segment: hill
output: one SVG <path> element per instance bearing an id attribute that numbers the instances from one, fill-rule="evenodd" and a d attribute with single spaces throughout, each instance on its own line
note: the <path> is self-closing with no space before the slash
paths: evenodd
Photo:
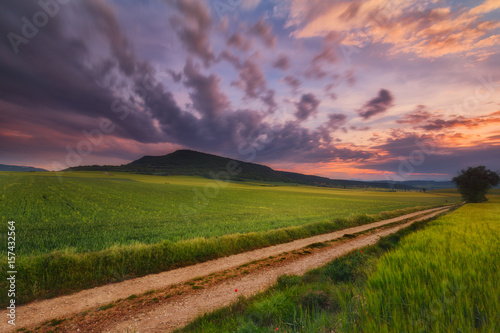
<path id="1" fill-rule="evenodd" d="M 320 176 L 306 175 L 298 173 L 289 172 L 283 171 L 278 171 L 283 175 L 289 178 L 294 182 L 301 184 L 318 186 L 333 187 L 350 187 L 365 188 L 369 187 L 374 188 L 389 188 L 409 190 L 416 190 L 417 188 L 407 184 L 401 183 L 390 184 L 386 182 L 378 182 L 358 181 L 354 180 L 332 179 Z"/>
<path id="2" fill-rule="evenodd" d="M 0 171 L 9 171 L 26 172 L 43 171 L 47 171 L 47 170 L 39 168 L 29 166 L 25 166 L 11 165 L 0 164 Z"/>
<path id="3" fill-rule="evenodd" d="M 170 154 L 162 156 L 145 156 L 126 165 L 129 172 L 175 175 L 197 175 L 212 178 L 216 177 L 217 173 L 230 170 L 239 173 L 230 178 L 234 180 L 254 180 L 274 182 L 288 182 L 291 180 L 271 168 L 263 165 L 241 161 L 237 161 L 227 158 L 205 153 L 189 150 L 179 150 Z"/>
<path id="4" fill-rule="evenodd" d="M 427 190 L 454 189 L 457 186 L 451 181 L 443 181 L 423 180 L 408 180 L 410 181 L 397 182 L 398 184 L 402 184 L 412 186 L 419 189 L 425 188 Z M 378 183 L 383 183 L 387 182 L 382 180 L 380 181 L 375 181 Z"/>
<path id="5" fill-rule="evenodd" d="M 177 150 L 176 152 L 161 156 L 145 156 L 128 164 L 117 166 L 82 166 L 69 168 L 68 171 L 106 171 L 129 172 L 143 174 L 166 175 L 191 175 L 222 179 L 220 172 L 235 171 L 240 171 L 230 177 L 232 181 L 263 181 L 268 182 L 291 183 L 306 185 L 333 187 L 350 187 L 365 188 L 369 187 L 382 188 L 390 188 L 410 190 L 415 190 L 416 188 L 410 185 L 402 184 L 393 184 L 383 183 L 332 179 L 323 177 L 283 171 L 278 171 L 266 166 L 258 164 L 235 160 L 215 155 L 189 150 Z"/>

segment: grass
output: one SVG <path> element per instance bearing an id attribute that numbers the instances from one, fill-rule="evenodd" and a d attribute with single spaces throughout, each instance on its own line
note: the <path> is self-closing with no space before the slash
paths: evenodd
<path id="1" fill-rule="evenodd" d="M 449 214 L 430 222 L 419 223 L 397 233 L 381 239 L 378 244 L 353 252 L 303 276 L 282 276 L 272 288 L 249 299 L 243 298 L 231 306 L 200 317 L 178 332 L 396 332 L 500 332 L 500 298 L 500 270 L 500 195 L 491 195 L 488 203 L 466 205 Z"/>
<path id="2" fill-rule="evenodd" d="M 500 196 L 492 196 L 489 203 L 468 204 L 455 212 L 436 221 L 428 230 L 412 235 L 401 247 L 381 260 L 375 273 L 370 278 L 362 295 L 366 304 L 362 306 L 359 318 L 352 322 L 346 315 L 343 319 L 344 330 L 350 331 L 367 332 L 376 328 L 380 332 L 408 332 L 412 331 L 439 332 L 443 331 L 464 332 L 492 332 L 500 330 L 500 321 L 498 315 L 500 311 L 500 270 Z"/>
<path id="3" fill-rule="evenodd" d="M 111 308 L 115 306 L 115 304 L 113 303 L 109 303 L 109 304 L 101 306 L 97 309 L 100 311 L 103 311 Z"/>
<path id="4" fill-rule="evenodd" d="M 239 183 L 219 183 L 204 178 L 179 176 L 166 177 L 118 173 L 108 174 L 100 172 L 66 172 L 59 178 L 52 173 L 23 173 L 1 172 L 0 177 L 0 216 L 2 221 L 16 220 L 16 268 L 23 279 L 18 279 L 18 304 L 38 298 L 50 297 L 125 279 L 162 271 L 231 254 L 379 220 L 419 209 L 459 201 L 458 195 L 452 193 L 448 195 L 411 192 L 396 193 L 355 190 L 345 190 L 298 186 L 263 186 Z M 0 226 L 2 238 L 7 236 L 7 223 Z M 2 294 L 0 303 L 5 304 L 8 300 Z M 209 190 L 216 185 L 217 190 L 213 193 Z M 5 255 L 6 248 L 2 248 L 0 252 Z M 5 282 L 0 282 L 0 287 L 5 287 Z M 199 196 L 206 191 L 209 195 Z"/>
<path id="5" fill-rule="evenodd" d="M 456 195 L 444 196 L 414 192 L 400 192 L 396 193 L 350 190 L 327 189 L 302 186 L 287 186 L 267 187 L 239 184 L 224 184 L 213 199 L 204 195 L 205 186 L 213 186 L 214 182 L 203 178 L 180 176 L 166 177 L 115 173 L 112 177 L 96 172 L 71 172 L 64 176 L 61 182 L 54 176 L 21 173 L 13 174 L 0 173 L 0 216 L 2 221 L 15 220 L 18 226 L 17 235 L 22 241 L 17 242 L 17 255 L 36 255 L 58 250 L 68 250 L 72 252 L 86 252 L 102 250 L 115 245 L 152 244 L 167 240 L 174 242 L 200 237 L 208 238 L 237 233 L 259 232 L 339 218 L 348 218 L 362 214 L 372 214 L 417 206 L 433 205 L 457 200 Z"/>

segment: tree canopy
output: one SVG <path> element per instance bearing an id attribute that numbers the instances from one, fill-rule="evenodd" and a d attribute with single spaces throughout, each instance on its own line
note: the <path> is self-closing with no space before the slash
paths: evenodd
<path id="1" fill-rule="evenodd" d="M 496 172 L 490 170 L 483 166 L 479 166 L 477 167 L 468 167 L 467 169 L 461 170 L 460 174 L 452 179 L 465 201 L 475 203 L 487 201 L 486 194 L 491 187 L 498 185 L 500 181 L 500 175 Z"/>

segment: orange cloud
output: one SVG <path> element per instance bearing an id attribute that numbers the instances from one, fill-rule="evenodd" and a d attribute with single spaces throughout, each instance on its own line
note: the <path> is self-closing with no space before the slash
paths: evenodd
<path id="1" fill-rule="evenodd" d="M 14 130 L 7 130 L 5 129 L 0 132 L 0 136 L 9 137 L 21 139 L 30 139 L 34 136 Z"/>
<path id="2" fill-rule="evenodd" d="M 449 7 L 429 8 L 437 4 L 427 1 L 394 1 L 370 0 L 362 2 L 338 1 L 318 3 L 314 0 L 310 7 L 305 6 L 305 0 L 296 0 L 292 3 L 289 25 L 298 27 L 293 34 L 299 38 L 324 36 L 333 31 L 341 32 L 344 36 L 342 43 L 361 47 L 369 43 L 381 43 L 391 45 L 390 54 L 414 54 L 422 58 L 435 58 L 450 54 L 465 54 L 481 60 L 492 54 L 491 48 L 497 46 L 500 39 L 500 35 L 494 34 L 495 29 L 500 28 L 500 21 L 482 21 L 483 15 L 500 8 L 500 0 L 488 0 L 476 7 L 468 9 L 464 8 L 452 11 Z"/>
<path id="3" fill-rule="evenodd" d="M 382 171 L 365 168 L 363 167 L 363 163 L 359 162 L 328 162 L 328 163 L 282 164 L 272 164 L 270 166 L 277 170 L 282 170 L 296 172 L 310 175 L 314 175 L 332 178 L 343 179 L 383 179 L 384 172 Z"/>
<path id="4" fill-rule="evenodd" d="M 461 116 L 452 116 L 445 119 L 437 115 L 433 115 L 430 111 L 425 110 L 425 106 L 419 105 L 416 111 L 408 113 L 398 120 L 397 123 L 414 125 L 414 128 L 420 128 L 429 131 L 433 131 L 461 127 L 472 128 L 481 127 L 498 124 L 500 123 L 500 111 L 498 111 L 485 115 L 472 118 L 468 118 Z"/>
<path id="5" fill-rule="evenodd" d="M 496 0 L 487 0 L 480 5 L 472 9 L 471 9 L 470 13 L 474 15 L 482 14 L 483 13 L 487 13 L 497 9 L 500 8 L 500 1 Z"/>

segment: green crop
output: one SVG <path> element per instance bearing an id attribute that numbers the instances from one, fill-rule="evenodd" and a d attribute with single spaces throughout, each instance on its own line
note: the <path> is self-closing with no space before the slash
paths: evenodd
<path id="1" fill-rule="evenodd" d="M 249 298 L 242 298 L 230 306 L 202 316 L 178 332 L 396 332 L 499 332 L 500 294 L 500 206 L 500 191 L 496 190 L 488 203 L 468 204 L 446 215 L 429 222 L 420 222 L 381 239 L 377 244 L 354 251 L 300 277 L 285 275 L 279 278 L 277 283 L 266 291 Z"/>
<path id="2" fill-rule="evenodd" d="M 231 254 L 370 222 L 427 207 L 431 207 L 460 201 L 457 194 L 347 190 L 262 183 L 228 183 L 197 177 L 174 176 L 168 177 L 140 175 L 124 173 L 80 172 L 66 172 L 60 177 L 53 173 L 0 173 L 0 216 L 3 224 L 0 228 L 3 238 L 7 233 L 7 221 L 16 221 L 16 242 L 17 270 L 24 276 L 17 282 L 22 291 L 19 301 L 24 302 L 40 297 L 46 297 L 133 277 L 145 275 Z M 6 246 L 0 250 L 6 255 Z"/>
<path id="3" fill-rule="evenodd" d="M 418 206 L 434 205 L 459 199 L 455 196 L 446 197 L 415 192 L 401 192 L 395 193 L 370 191 L 329 189 L 299 186 L 260 186 L 241 184 L 224 184 L 212 198 L 205 195 L 205 185 L 217 183 L 206 179 L 194 177 L 167 177 L 119 174 L 107 177 L 101 173 L 83 172 L 73 172 L 59 180 L 55 177 L 16 173 L 14 177 L 0 174 L 0 216 L 2 221 L 14 220 L 18 229 L 17 254 L 22 255 L 41 254 L 56 250 L 66 250 L 80 252 L 102 250 L 114 245 L 151 244 L 166 240 L 175 241 L 203 237 L 212 237 L 238 233 L 258 232 L 340 218 L 347 218 L 362 214 L 370 214 Z"/>
<path id="4" fill-rule="evenodd" d="M 383 258 L 368 281 L 367 288 L 362 294 L 363 303 L 359 317 L 355 321 L 345 320 L 344 331 L 379 332 L 495 332 L 500 330 L 499 314 L 500 310 L 500 219 L 500 196 L 491 195 L 489 203 L 475 204 L 468 204 L 454 212 L 435 221 L 428 229 L 408 237 L 401 247 Z"/>

